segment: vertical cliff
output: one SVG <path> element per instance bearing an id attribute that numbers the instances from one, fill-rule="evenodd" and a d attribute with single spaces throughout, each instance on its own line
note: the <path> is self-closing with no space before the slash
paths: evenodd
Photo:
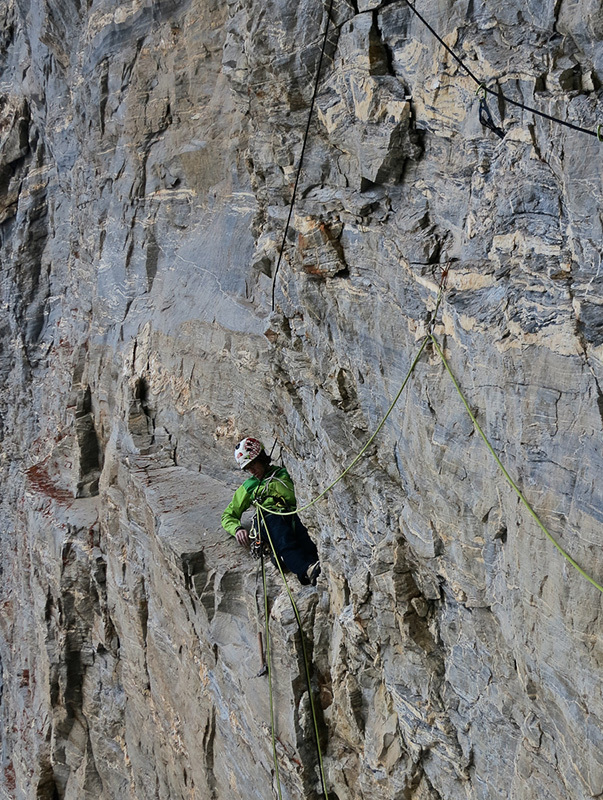
<path id="1" fill-rule="evenodd" d="M 259 671 L 257 633 L 263 626 L 263 598 L 256 565 L 219 527 L 220 513 L 238 483 L 231 452 L 240 435 L 256 433 L 269 445 L 276 439 L 304 504 L 333 480 L 366 442 L 399 389 L 430 323 L 443 270 L 449 277 L 433 330 L 483 431 L 551 534 L 596 581 L 603 582 L 603 396 L 602 143 L 594 136 L 513 105 L 505 97 L 593 133 L 603 120 L 603 12 L 592 0 L 421 1 L 414 11 L 405 1 L 335 0 L 298 191 L 279 271 L 275 277 L 327 19 L 327 6 L 314 1 L 200 0 L 6 0 L 0 9 L 0 504 L 0 796 L 22 800 L 176 800 L 275 797 L 268 687 Z M 331 800 L 518 800 L 603 798 L 602 595 L 552 545 L 505 479 L 475 429 L 435 349 L 428 344 L 398 404 L 363 459 L 303 517 L 319 547 L 323 570 L 317 588 L 292 585 L 306 634 Z M 279 577 L 268 567 L 276 743 L 283 799 L 314 798 L 321 793 L 298 627 Z M 488 88 L 487 105 L 504 138 L 480 124 L 475 82 L 459 60 Z"/>

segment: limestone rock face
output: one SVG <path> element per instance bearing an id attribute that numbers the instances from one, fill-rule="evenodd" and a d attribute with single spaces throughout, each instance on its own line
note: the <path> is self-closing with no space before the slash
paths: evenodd
<path id="1" fill-rule="evenodd" d="M 335 0 L 313 119 L 279 272 L 275 278 L 328 15 L 323 3 L 192 0 L 5 1 L 0 9 L 0 797 L 21 800 L 177 800 L 275 797 L 268 680 L 260 675 L 259 631 L 266 649 L 262 584 L 256 562 L 219 527 L 220 514 L 239 482 L 231 452 L 240 435 L 253 432 L 283 455 L 303 505 L 325 488 L 359 452 L 384 416 L 428 330 L 443 272 L 448 282 L 432 328 L 470 407 L 510 474 L 554 538 L 595 581 L 603 582 L 603 391 L 602 146 L 598 139 L 512 105 L 502 95 L 593 132 L 603 119 L 603 16 L 598 4 L 508 0 L 497 4 L 424 0 L 416 9 L 479 79 L 502 94 L 486 100 L 503 139 L 480 124 L 475 83 L 406 3 Z M 603 796 L 602 593 L 559 554 L 505 479 L 476 431 L 433 345 L 427 346 L 394 410 L 361 460 L 326 497 L 301 514 L 319 548 L 323 571 L 316 588 L 289 581 L 303 623 L 329 797 L 341 800 L 585 800 Z M 276 750 L 283 799 L 316 798 L 321 790 L 300 635 L 282 579 L 266 566 Z"/>

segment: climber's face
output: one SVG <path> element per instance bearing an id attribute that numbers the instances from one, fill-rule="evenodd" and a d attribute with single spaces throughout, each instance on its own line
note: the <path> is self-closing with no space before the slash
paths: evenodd
<path id="1" fill-rule="evenodd" d="M 256 458 L 247 465 L 244 470 L 252 475 L 259 480 L 262 480 L 266 471 L 266 467 L 260 460 Z"/>

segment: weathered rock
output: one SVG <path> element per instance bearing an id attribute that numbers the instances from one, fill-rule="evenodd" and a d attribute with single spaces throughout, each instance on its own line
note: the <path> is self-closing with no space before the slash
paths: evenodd
<path id="1" fill-rule="evenodd" d="M 433 328 L 471 407 L 510 473 L 555 538 L 597 582 L 602 582 L 603 274 L 600 268 L 602 187 L 599 140 L 488 96 L 502 139 L 480 125 L 474 82 L 405 3 L 336 2 L 293 216 L 272 298 L 273 280 L 291 199 L 326 20 L 324 5 L 190 0 L 133 3 L 7 0 L 0 10 L 0 296 L 0 504 L 0 795 L 21 800 L 274 797 L 267 678 L 258 678 L 262 601 L 257 566 L 219 527 L 220 513 L 240 477 L 231 471 L 232 445 L 247 431 L 280 444 L 303 504 L 318 494 L 362 448 L 398 391 L 435 309 L 441 273 L 449 279 Z M 475 430 L 434 348 L 428 346 L 392 415 L 360 463 L 303 516 L 319 546 L 323 570 L 317 589 L 292 582 L 310 653 L 329 796 L 340 799 L 473 800 L 592 798 L 603 794 L 601 593 L 561 557 L 509 486 Z M 511 98 L 593 131 L 600 120 L 603 55 L 598 5 L 506 1 L 496 6 L 430 0 L 418 10 L 482 82 Z M 271 566 L 267 569 L 278 760 L 284 798 L 316 797 L 320 789 L 299 634 L 287 595 Z"/>
<path id="2" fill-rule="evenodd" d="M 420 149 L 413 141 L 409 130 L 411 113 L 410 98 L 400 80 L 388 74 L 388 54 L 371 14 L 360 14 L 344 26 L 339 34 L 338 49 L 333 80 L 319 102 L 320 118 L 325 126 L 330 144 L 343 152 L 340 159 L 345 159 L 344 173 L 348 182 L 356 191 L 366 189 L 371 185 L 398 181 L 403 171 L 406 158 L 419 156 Z"/>

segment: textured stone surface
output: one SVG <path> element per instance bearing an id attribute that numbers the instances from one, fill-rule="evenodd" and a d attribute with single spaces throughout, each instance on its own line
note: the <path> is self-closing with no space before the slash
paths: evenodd
<path id="1" fill-rule="evenodd" d="M 373 431 L 404 378 L 434 307 L 441 268 L 451 267 L 435 330 L 472 408 L 497 451 L 551 532 L 596 580 L 603 581 L 603 316 L 601 144 L 595 139 L 489 97 L 490 110 L 507 135 L 501 140 L 479 124 L 475 85 L 404 3 L 336 2 L 316 110 L 271 314 L 272 284 L 320 53 L 326 10 L 316 3 L 192 0 L 110 2 L 6 0 L 0 9 L 0 504 L 0 796 L 20 800 L 274 797 L 267 680 L 259 677 L 257 565 L 219 529 L 219 516 L 240 476 L 231 471 L 232 446 L 245 431 L 279 443 L 304 503 L 336 476 Z M 480 440 L 436 354 L 428 347 L 393 415 L 361 463 L 304 516 L 324 563 L 318 588 L 293 586 L 312 656 L 330 798 L 404 800 L 582 800 L 603 796 L 601 594 L 564 561 L 513 494 Z M 592 130 L 601 119 L 602 17 L 597 3 L 505 2 L 494 4 L 425 0 L 419 10 L 480 79 L 516 99 Z M 269 567 L 277 745 L 284 798 L 314 797 L 320 790 L 298 634 L 287 596 Z"/>

